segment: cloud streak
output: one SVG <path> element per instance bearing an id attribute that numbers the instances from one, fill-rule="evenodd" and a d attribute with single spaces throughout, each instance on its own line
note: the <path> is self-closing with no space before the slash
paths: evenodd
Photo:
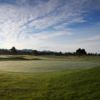
<path id="1" fill-rule="evenodd" d="M 0 0 L 0 42 L 3 42 L 3 45 L 0 47 L 7 47 L 9 48 L 14 45 L 18 47 L 19 48 L 36 48 L 38 49 L 42 47 L 47 45 L 49 42 L 52 46 L 56 46 L 51 42 L 53 41 L 57 44 L 57 39 L 62 43 L 62 37 L 65 39 L 66 39 L 69 37 L 73 37 L 74 34 L 77 34 L 72 31 L 74 29 L 68 26 L 72 24 L 79 24 L 88 22 L 89 21 L 85 18 L 87 17 L 89 12 L 98 10 L 100 11 L 100 4 L 99 0 L 94 0 L 96 1 L 90 0 L 8 0 Z M 63 44 L 62 44 L 58 46 L 58 48 L 59 48 L 63 47 Z M 63 40 L 66 41 L 65 45 L 66 43 L 67 45 L 67 41 L 68 40 Z M 74 40 L 75 38 L 71 39 Z M 95 40 L 90 40 L 93 41 Z M 92 5 L 92 9 L 91 7 Z"/>

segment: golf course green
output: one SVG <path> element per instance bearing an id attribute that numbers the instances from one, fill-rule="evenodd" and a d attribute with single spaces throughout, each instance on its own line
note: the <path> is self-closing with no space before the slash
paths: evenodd
<path id="1" fill-rule="evenodd" d="M 100 57 L 98 56 L 51 56 L 32 56 L 19 55 L 15 56 L 0 56 L 0 100 L 100 100 Z"/>

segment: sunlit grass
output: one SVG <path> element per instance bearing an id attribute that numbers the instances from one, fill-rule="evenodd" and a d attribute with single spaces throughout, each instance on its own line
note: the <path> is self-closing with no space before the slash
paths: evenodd
<path id="1" fill-rule="evenodd" d="M 42 57 L 37 57 L 37 58 L 41 58 L 41 60 L 17 60 L 11 61 L 13 60 L 4 61 L 0 61 L 0 100 L 100 100 L 100 58 L 98 57 L 67 57 L 69 58 L 65 57 L 60 58 L 54 57 L 48 58 L 50 57 Z M 20 56 L 23 57 L 29 58 L 31 57 L 32 59 L 32 56 Z M 33 59 L 35 57 L 34 55 Z"/>
<path id="2" fill-rule="evenodd" d="M 100 98 L 100 75 L 99 70 L 100 72 L 100 67 L 95 68 L 86 70 L 76 71 L 67 71 L 57 72 L 39 73 L 8 73 L 2 72 L 0 75 L 0 96 L 1 100 L 74 100 L 95 100 L 93 99 L 99 100 Z"/>

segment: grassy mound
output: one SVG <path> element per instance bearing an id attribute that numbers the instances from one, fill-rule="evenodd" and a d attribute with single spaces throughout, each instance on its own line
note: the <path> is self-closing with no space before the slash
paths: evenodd
<path id="1" fill-rule="evenodd" d="M 26 56 L 21 56 L 23 55 L 19 56 L 21 55 L 10 55 L 6 56 L 0 56 L 0 61 L 16 61 L 29 60 L 42 60 L 40 58 L 34 57 L 30 58 Z"/>
<path id="2" fill-rule="evenodd" d="M 100 100 L 100 67 L 96 67 L 90 69 L 77 71 L 71 70 L 73 71 L 64 71 L 56 72 L 38 73 L 13 73 L 1 72 L 0 75 L 0 99 L 3 100 Z"/>

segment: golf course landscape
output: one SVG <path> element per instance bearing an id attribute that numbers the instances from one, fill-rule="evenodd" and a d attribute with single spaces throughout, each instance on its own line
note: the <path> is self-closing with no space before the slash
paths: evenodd
<path id="1" fill-rule="evenodd" d="M 0 100 L 100 100 L 100 0 L 0 0 Z"/>
<path id="2" fill-rule="evenodd" d="M 100 56 L 41 56 L 23 55 L 1 55 L 0 58 L 0 100 L 100 100 Z"/>

